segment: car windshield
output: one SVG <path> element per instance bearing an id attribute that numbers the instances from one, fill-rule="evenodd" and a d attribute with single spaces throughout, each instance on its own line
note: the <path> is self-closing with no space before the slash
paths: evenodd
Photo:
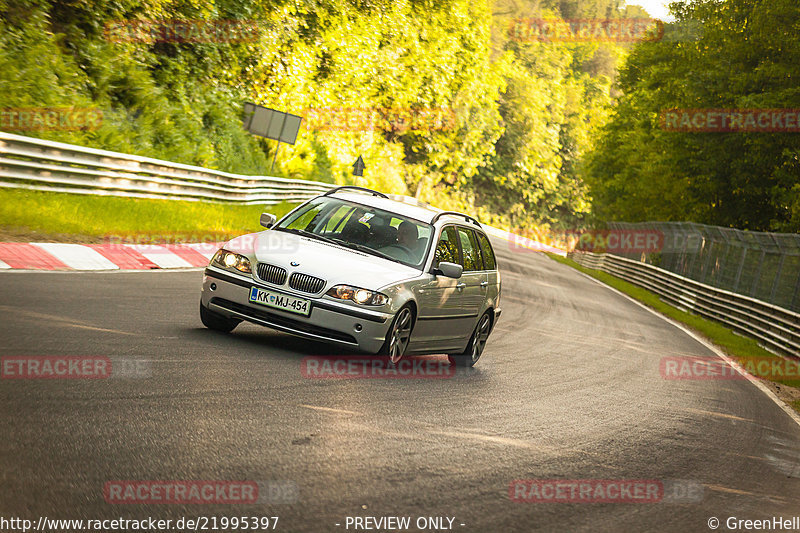
<path id="1" fill-rule="evenodd" d="M 291 214 L 272 229 L 303 234 L 354 249 L 420 269 L 425 258 L 432 232 L 432 226 L 394 213 L 330 197 L 321 197 L 313 200 Z"/>

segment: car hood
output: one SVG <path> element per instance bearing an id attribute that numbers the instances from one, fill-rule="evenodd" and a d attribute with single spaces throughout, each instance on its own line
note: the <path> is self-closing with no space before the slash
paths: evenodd
<path id="1" fill-rule="evenodd" d="M 326 280 L 326 288 L 338 284 L 348 284 L 372 290 L 377 290 L 387 285 L 421 275 L 421 270 L 369 254 L 312 238 L 284 232 L 268 230 L 238 237 L 226 243 L 225 248 L 231 251 L 255 258 L 257 262 L 280 266 L 290 275 L 295 271 L 321 278 Z"/>

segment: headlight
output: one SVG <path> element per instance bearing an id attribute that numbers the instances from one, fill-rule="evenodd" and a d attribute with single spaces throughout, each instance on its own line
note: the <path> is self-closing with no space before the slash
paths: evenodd
<path id="1" fill-rule="evenodd" d="M 212 259 L 211 263 L 226 269 L 234 269 L 244 273 L 252 273 L 251 266 L 249 259 L 242 255 L 231 252 L 224 249 L 219 249 Z"/>
<path id="2" fill-rule="evenodd" d="M 346 285 L 337 285 L 328 290 L 326 294 L 335 298 L 345 300 L 351 300 L 359 304 L 377 306 L 386 304 L 390 299 L 385 295 L 374 291 Z"/>

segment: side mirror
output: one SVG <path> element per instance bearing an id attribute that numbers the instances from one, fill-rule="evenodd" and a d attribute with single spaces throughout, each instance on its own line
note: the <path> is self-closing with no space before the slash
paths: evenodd
<path id="1" fill-rule="evenodd" d="M 440 262 L 438 268 L 433 269 L 433 273 L 438 275 L 440 274 L 446 277 L 458 279 L 462 276 L 463 270 L 462 266 L 454 263 L 446 262 Z"/>
<path id="2" fill-rule="evenodd" d="M 274 214 L 263 212 L 260 217 L 260 223 L 263 227 L 267 228 L 271 228 L 275 223 L 277 219 Z"/>

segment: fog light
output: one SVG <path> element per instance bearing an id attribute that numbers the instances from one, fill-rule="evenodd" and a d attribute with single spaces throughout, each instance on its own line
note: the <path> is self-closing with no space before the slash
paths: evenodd
<path id="1" fill-rule="evenodd" d="M 362 331 L 363 328 L 361 324 L 357 323 L 354 325 L 354 329 L 357 333 L 358 332 Z"/>
<path id="2" fill-rule="evenodd" d="M 215 291 L 217 288 L 216 284 L 215 283 L 211 283 L 210 288 L 211 291 Z"/>

